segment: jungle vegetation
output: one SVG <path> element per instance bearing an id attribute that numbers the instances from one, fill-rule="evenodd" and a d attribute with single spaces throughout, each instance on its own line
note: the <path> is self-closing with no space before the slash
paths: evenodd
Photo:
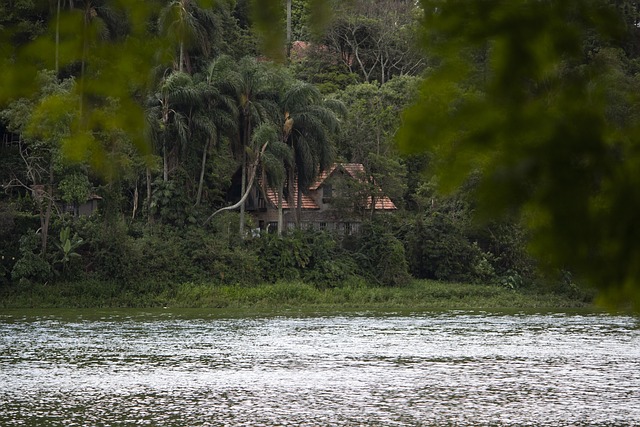
<path id="1" fill-rule="evenodd" d="M 640 212 L 638 159 L 639 11 L 635 1 L 458 1 L 354 0 L 347 2 L 323 0 L 156 0 L 136 3 L 114 0 L 12 0 L 0 6 L 0 288 L 102 281 L 123 290 L 172 283 L 201 282 L 213 286 L 302 281 L 324 289 L 352 283 L 402 287 L 413 278 L 495 285 L 511 289 L 550 290 L 585 299 L 593 286 L 609 303 L 625 303 L 639 299 L 640 251 L 636 212 Z M 363 224 L 357 234 L 339 235 L 299 228 L 256 236 L 251 216 L 244 211 L 243 196 L 259 176 L 283 197 L 295 197 L 288 187 L 294 178 L 307 183 L 334 161 L 361 163 L 399 209 L 393 214 L 375 215 L 352 202 L 344 208 L 362 212 Z M 95 199 L 99 210 L 90 216 L 77 215 L 78 205 Z M 345 200 L 360 200 L 364 185 L 343 187 Z"/>

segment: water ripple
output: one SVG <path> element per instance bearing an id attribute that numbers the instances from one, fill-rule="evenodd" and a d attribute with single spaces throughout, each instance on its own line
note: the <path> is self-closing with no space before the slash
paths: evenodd
<path id="1" fill-rule="evenodd" d="M 166 312 L 162 316 L 134 314 L 82 318 L 0 316 L 0 425 L 7 426 L 379 426 L 601 426 L 640 425 L 640 332 L 637 319 L 622 316 L 541 314 L 442 313 L 407 316 L 367 316 L 231 318 L 187 318 Z"/>

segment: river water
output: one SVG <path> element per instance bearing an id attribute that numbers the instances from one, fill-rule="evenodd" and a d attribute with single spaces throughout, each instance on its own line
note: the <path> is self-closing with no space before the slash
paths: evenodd
<path id="1" fill-rule="evenodd" d="M 262 316 L 215 315 L 202 311 L 139 311 L 0 313 L 0 426 L 498 426 L 640 426 L 640 325 L 639 318 L 598 314 L 523 314 L 456 312 L 411 314 L 378 314 Z"/>

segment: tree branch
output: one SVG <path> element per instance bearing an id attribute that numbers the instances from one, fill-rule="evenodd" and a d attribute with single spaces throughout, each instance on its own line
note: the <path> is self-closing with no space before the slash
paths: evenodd
<path id="1" fill-rule="evenodd" d="M 234 210 L 240 207 L 245 202 L 249 195 L 252 188 L 255 177 L 258 167 L 260 161 L 268 145 L 267 141 L 262 147 L 255 160 L 251 167 L 251 172 L 249 182 L 246 188 L 246 190 L 240 201 L 233 205 L 229 206 L 219 209 L 211 214 L 202 224 L 205 225 L 216 215 L 221 212 L 226 211 Z"/>

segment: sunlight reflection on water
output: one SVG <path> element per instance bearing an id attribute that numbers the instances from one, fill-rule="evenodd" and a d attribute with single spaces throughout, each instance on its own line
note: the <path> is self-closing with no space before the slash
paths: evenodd
<path id="1" fill-rule="evenodd" d="M 189 318 L 168 313 L 95 318 L 79 315 L 73 317 L 0 315 L 0 426 L 135 426 L 300 426 L 529 425 L 533 426 L 584 425 L 640 425 L 640 332 L 637 319 L 625 316 L 540 314 L 432 313 L 408 316 L 340 316 L 237 318 Z"/>

